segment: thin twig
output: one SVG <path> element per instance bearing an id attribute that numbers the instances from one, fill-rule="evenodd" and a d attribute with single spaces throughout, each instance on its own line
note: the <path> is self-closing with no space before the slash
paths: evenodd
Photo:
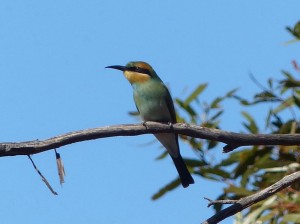
<path id="1" fill-rule="evenodd" d="M 269 90 L 260 83 L 251 72 L 249 75 L 251 80 L 259 87 L 264 91 L 269 93 L 275 96 L 278 100 L 286 105 L 290 111 L 292 116 L 294 120 L 297 120 L 296 114 L 294 110 L 293 111 L 293 107 L 288 104 L 283 98 L 277 95 L 272 91 Z"/>
<path id="2" fill-rule="evenodd" d="M 207 208 L 208 207 L 209 207 L 216 204 L 233 204 L 237 202 L 237 200 L 228 200 L 230 199 L 226 200 L 213 200 L 205 197 L 203 198 L 209 201 Z"/>
<path id="3" fill-rule="evenodd" d="M 58 195 L 57 192 L 54 191 L 50 184 L 40 171 L 38 169 L 31 157 L 29 154 L 28 157 L 30 160 L 34 168 L 42 179 L 42 180 L 46 185 L 51 192 L 55 195 Z"/>
<path id="4" fill-rule="evenodd" d="M 262 85 L 256 78 L 253 74 L 253 73 L 250 72 L 249 75 L 250 78 L 254 83 L 255 84 L 264 91 L 272 94 L 272 92 L 268 90 L 268 88 Z"/>

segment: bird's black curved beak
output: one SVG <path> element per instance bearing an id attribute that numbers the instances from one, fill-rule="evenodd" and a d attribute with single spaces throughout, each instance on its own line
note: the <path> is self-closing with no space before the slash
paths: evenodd
<path id="1" fill-rule="evenodd" d="M 126 66 L 114 65 L 112 66 L 108 66 L 104 68 L 118 69 L 117 70 L 125 71 L 127 69 Z"/>

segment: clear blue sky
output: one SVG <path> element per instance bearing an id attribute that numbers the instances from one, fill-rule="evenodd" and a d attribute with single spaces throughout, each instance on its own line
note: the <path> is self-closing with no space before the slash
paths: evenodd
<path id="1" fill-rule="evenodd" d="M 127 114 L 135 109 L 131 87 L 121 74 L 103 68 L 109 65 L 124 64 L 132 60 L 145 60 L 152 65 L 171 90 L 173 97 L 184 97 L 200 83 L 210 83 L 201 100 L 210 100 L 236 87 L 241 87 L 240 94 L 249 96 L 258 90 L 248 77 L 250 71 L 262 82 L 268 77 L 280 78 L 280 69 L 292 70 L 290 60 L 299 59 L 299 45 L 283 46 L 292 37 L 283 29 L 288 25 L 294 25 L 299 19 L 300 1 L 187 1 L 179 3 L 169 1 L 75 1 L 0 0 L 0 69 L 1 91 L 0 142 L 44 139 L 66 132 L 109 125 L 138 122 Z M 33 156 L 35 162 L 60 195 L 53 197 L 32 167 L 27 157 L 11 157 L 1 158 L 0 214 L 2 224 L 27 223 L 33 224 L 46 223 L 141 223 L 145 224 L 162 223 L 198 223 L 213 214 L 203 197 L 216 198 L 224 186 L 195 177 L 196 184 L 186 189 L 180 188 L 155 202 L 150 200 L 151 195 L 178 175 L 169 158 L 159 162 L 154 160 L 161 152 L 158 143 L 150 145 L 145 144 L 155 139 L 150 135 L 145 136 L 110 138 L 70 145 L 59 149 L 64 161 L 67 175 L 65 184 L 60 188 L 53 151 Z M 221 127 L 227 130 L 241 131 L 240 108 L 229 102 Z M 197 158 L 182 142 L 182 155 Z M 218 158 L 225 158 L 220 147 Z M 223 223 L 232 223 L 231 218 Z"/>

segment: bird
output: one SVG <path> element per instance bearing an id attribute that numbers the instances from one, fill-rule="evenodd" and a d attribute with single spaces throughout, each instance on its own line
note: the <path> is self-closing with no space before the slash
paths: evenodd
<path id="1" fill-rule="evenodd" d="M 136 107 L 141 117 L 144 122 L 150 121 L 167 123 L 171 124 L 176 123 L 176 115 L 173 102 L 170 93 L 168 89 L 152 67 L 148 63 L 141 61 L 133 61 L 126 64 L 126 66 L 116 65 L 108 66 L 104 68 L 114 69 L 122 71 L 127 80 L 129 81 L 133 89 L 133 96 Z M 181 155 L 178 140 L 178 134 L 172 133 L 159 133 L 154 135 L 158 140 L 166 149 L 173 161 L 179 175 L 183 187 L 185 188 L 194 183 L 194 181 Z"/>

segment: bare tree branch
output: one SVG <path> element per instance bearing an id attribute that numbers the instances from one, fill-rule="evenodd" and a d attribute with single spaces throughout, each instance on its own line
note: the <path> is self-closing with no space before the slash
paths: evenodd
<path id="1" fill-rule="evenodd" d="M 255 145 L 300 145 L 300 135 L 296 134 L 243 134 L 224 131 L 217 129 L 213 129 L 182 123 L 177 123 L 172 125 L 154 122 L 148 122 L 145 124 L 130 124 L 110 126 L 89 129 L 67 133 L 44 140 L 37 140 L 17 143 L 15 142 L 8 142 L 0 143 L 0 157 L 8 156 L 25 155 L 34 154 L 53 149 L 78 142 L 103 138 L 119 136 L 133 136 L 154 133 L 168 133 L 172 132 L 193 137 L 211 140 L 225 143 L 223 152 L 229 152 L 240 146 Z"/>
<path id="2" fill-rule="evenodd" d="M 208 207 L 209 207 L 216 204 L 233 204 L 237 202 L 237 200 L 214 200 L 204 197 L 204 199 L 209 201 L 207 208 Z"/>
<path id="3" fill-rule="evenodd" d="M 222 210 L 210 218 L 203 222 L 201 223 L 204 224 L 214 224 L 219 222 L 227 218 L 228 217 L 233 215 L 258 202 L 263 200 L 269 197 L 285 188 L 298 181 L 300 181 L 300 171 L 298 171 L 286 176 L 279 181 L 275 183 L 269 187 L 259 192 L 249 196 L 242 198 L 238 200 L 232 205 Z"/>
<path id="4" fill-rule="evenodd" d="M 177 123 L 172 125 L 168 124 L 153 122 L 149 122 L 141 124 L 128 124 L 102 127 L 71 132 L 60 135 L 44 140 L 38 140 L 22 142 L 8 142 L 0 143 L 0 157 L 8 156 L 25 155 L 40 153 L 49 150 L 55 149 L 60 147 L 78 142 L 103 138 L 119 136 L 133 136 L 145 134 L 164 133 L 170 133 L 172 132 L 188 136 L 216 141 L 225 143 L 223 152 L 229 152 L 240 146 L 255 145 L 300 145 L 300 135 L 296 134 L 243 134 L 224 131 L 217 129 L 213 129 L 182 123 Z M 279 191 L 289 186 L 293 183 L 300 180 L 300 171 L 299 171 L 285 177 L 271 186 L 253 195 L 234 201 L 230 201 L 226 200 L 222 201 L 213 201 L 209 199 L 210 204 L 221 203 L 233 203 L 230 207 L 224 209 L 215 215 L 203 222 L 203 224 L 208 224 L 217 223 L 256 203 L 269 197 Z"/>

